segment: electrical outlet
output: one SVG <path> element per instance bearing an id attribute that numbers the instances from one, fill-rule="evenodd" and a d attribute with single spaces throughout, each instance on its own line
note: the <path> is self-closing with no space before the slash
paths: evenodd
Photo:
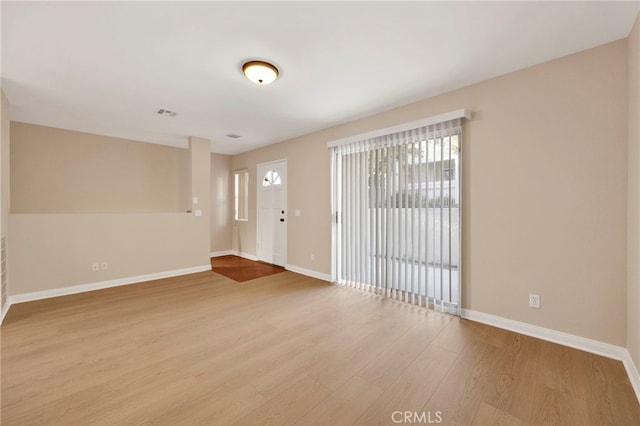
<path id="1" fill-rule="evenodd" d="M 96 272 L 100 270 L 100 266 L 98 262 L 93 262 L 91 266 L 91 270 L 94 272 Z"/>
<path id="2" fill-rule="evenodd" d="M 529 294 L 529 307 L 535 308 L 537 309 L 541 307 L 541 300 L 540 295 L 534 294 Z"/>
<path id="3" fill-rule="evenodd" d="M 108 269 L 108 262 L 105 261 L 101 263 L 101 270 L 103 270 L 103 271 Z"/>
<path id="4" fill-rule="evenodd" d="M 315 254 L 312 253 L 310 256 L 310 260 L 313 261 L 315 261 Z"/>

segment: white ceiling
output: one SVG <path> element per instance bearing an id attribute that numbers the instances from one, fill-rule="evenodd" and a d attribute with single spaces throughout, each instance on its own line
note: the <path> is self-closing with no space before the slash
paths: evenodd
<path id="1" fill-rule="evenodd" d="M 183 147 L 189 135 L 212 139 L 212 151 L 232 155 L 399 106 L 627 36 L 640 9 L 640 2 L 324 2 L 101 2 L 43 3 L 2 1 L 2 87 L 11 105 L 10 119 L 27 122 Z M 240 66 L 249 59 L 267 59 L 281 69 L 280 79 L 268 86 L 256 86 L 242 75 Z M 176 117 L 162 117 L 155 113 L 160 106 L 178 112 Z M 228 132 L 243 136 L 238 140 L 225 137 Z"/>

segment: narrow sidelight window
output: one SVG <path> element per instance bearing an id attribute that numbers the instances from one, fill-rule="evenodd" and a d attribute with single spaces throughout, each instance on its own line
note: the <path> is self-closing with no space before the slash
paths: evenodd
<path id="1" fill-rule="evenodd" d="M 234 172 L 234 219 L 237 221 L 248 221 L 248 182 L 249 172 L 245 168 L 244 170 L 238 170 Z"/>

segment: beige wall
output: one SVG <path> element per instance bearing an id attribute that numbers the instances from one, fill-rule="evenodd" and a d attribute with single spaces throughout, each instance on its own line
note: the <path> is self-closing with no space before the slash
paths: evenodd
<path id="1" fill-rule="evenodd" d="M 0 229 L 1 237 L 6 239 L 6 248 L 8 254 L 8 214 L 9 210 L 10 166 L 10 135 L 9 104 L 4 92 L 0 91 L 1 102 L 0 109 Z M 7 265 L 0 262 L 0 274 L 2 278 L 0 281 L 0 306 L 4 308 L 7 296 L 7 288 L 6 281 L 8 277 L 7 272 Z"/>
<path id="2" fill-rule="evenodd" d="M 249 221 L 234 228 L 234 248 L 255 255 L 255 175 L 257 162 L 288 158 L 289 180 L 288 264 L 330 274 L 330 159 L 326 145 L 328 141 L 465 107 L 472 111 L 473 119 L 465 125 L 465 143 L 463 149 L 463 307 L 618 345 L 626 345 L 626 296 L 627 80 L 627 42 L 622 40 L 393 110 L 233 157 L 232 169 L 248 168 L 251 172 Z M 527 307 L 529 292 L 542 295 L 542 308 L 537 310 Z M 293 209 L 301 209 L 301 217 L 292 216 Z M 315 262 L 310 259 L 311 252 L 317 256 Z"/>
<path id="3" fill-rule="evenodd" d="M 171 213 L 141 214 L 11 214 L 10 238 L 12 242 L 11 252 L 9 296 L 123 278 L 206 265 L 208 264 L 208 238 L 204 240 L 206 251 L 203 256 L 202 230 L 199 225 L 202 219 L 186 213 Z M 108 270 L 92 273 L 91 266 L 92 262 L 108 262 Z"/>
<path id="4" fill-rule="evenodd" d="M 115 138 L 74 131 L 16 122 L 11 122 L 11 213 L 95 213 L 184 212 L 189 208 L 188 179 L 188 151 L 184 149 Z"/>
<path id="5" fill-rule="evenodd" d="M 628 119 L 629 123 L 628 146 L 628 211 L 627 224 L 628 228 L 627 241 L 627 346 L 636 366 L 640 371 L 640 14 L 628 38 L 629 72 L 629 90 Z"/>
<path id="6" fill-rule="evenodd" d="M 210 154 L 211 168 L 211 252 L 221 252 L 231 250 L 232 246 L 231 239 L 232 233 L 233 211 L 233 177 L 231 167 L 231 157 L 227 155 L 217 154 Z"/>
<path id="7" fill-rule="evenodd" d="M 6 236 L 8 231 L 8 215 L 10 208 L 10 132 L 9 109 L 9 104 L 4 92 L 0 91 L 2 99 L 1 116 L 1 126 L 2 138 L 0 154 L 1 168 L 1 182 L 0 186 L 1 194 L 1 210 L 2 214 L 1 221 L 1 231 L 3 236 Z"/>
<path id="8" fill-rule="evenodd" d="M 11 242 L 9 296 L 79 285 L 189 268 L 208 267 L 210 246 L 210 168 L 209 153 L 210 141 L 198 138 L 190 138 L 188 154 L 191 188 L 188 194 L 199 197 L 199 203 L 192 206 L 203 211 L 201 217 L 186 213 L 58 214 L 10 214 L 9 238 Z M 93 262 L 108 262 L 108 269 L 94 272 L 90 269 Z M 85 176 L 77 172 L 76 178 L 81 179 Z"/>
<path id="9" fill-rule="evenodd" d="M 232 170 L 249 169 L 249 208 L 248 221 L 239 221 L 234 223 L 233 234 L 233 249 L 252 255 L 256 255 L 256 166 L 260 163 L 287 158 L 288 192 L 288 212 L 287 216 L 288 230 L 288 264 L 324 273 L 330 272 L 331 213 L 330 208 L 329 154 L 326 145 L 326 141 L 321 134 L 316 133 L 290 142 L 275 145 L 232 157 Z M 295 209 L 300 209 L 301 215 L 297 217 L 293 214 Z M 311 254 L 315 254 L 315 261 L 311 261 Z"/>
<path id="10" fill-rule="evenodd" d="M 201 234 L 194 242 L 201 245 L 199 252 L 206 256 L 202 258 L 202 264 L 210 263 L 211 208 L 211 201 L 212 197 L 211 188 L 211 172 L 210 149 L 211 144 L 209 140 L 196 137 L 189 137 L 190 170 L 191 182 L 192 209 L 196 217 Z"/>

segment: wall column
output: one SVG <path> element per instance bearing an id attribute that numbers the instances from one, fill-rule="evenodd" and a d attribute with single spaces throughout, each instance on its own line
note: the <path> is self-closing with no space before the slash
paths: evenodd
<path id="1" fill-rule="evenodd" d="M 628 43 L 629 77 L 629 85 L 628 124 L 629 128 L 628 141 L 628 168 L 627 221 L 627 347 L 634 361 L 636 368 L 640 371 L 640 269 L 639 265 L 640 259 L 640 15 L 638 15 L 634 26 L 629 36 Z"/>
<path id="2" fill-rule="evenodd" d="M 197 137 L 189 137 L 189 158 L 190 172 L 191 194 L 191 207 L 192 213 L 198 222 L 199 236 L 198 241 L 193 243 L 203 246 L 197 250 L 202 253 L 203 259 L 203 264 L 209 263 L 210 256 L 211 212 L 211 163 L 210 158 L 211 146 L 209 140 Z"/>
<path id="3" fill-rule="evenodd" d="M 9 103 L 3 92 L 0 90 L 1 103 L 0 110 L 0 126 L 1 130 L 0 141 L 0 229 L 2 245 L 0 256 L 0 295 L 1 305 L 0 324 L 5 316 L 7 307 L 8 283 L 7 259 L 6 258 L 8 251 L 8 218 L 10 198 L 9 195 L 10 188 L 9 183 L 10 176 L 9 171 L 10 166 L 9 157 L 10 152 L 9 149 L 10 138 Z"/>

